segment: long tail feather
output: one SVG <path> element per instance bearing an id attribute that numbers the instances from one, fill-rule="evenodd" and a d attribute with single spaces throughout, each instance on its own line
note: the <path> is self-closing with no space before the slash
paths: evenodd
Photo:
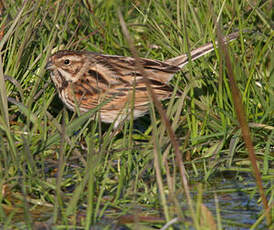
<path id="1" fill-rule="evenodd" d="M 196 49 L 194 49 L 190 54 L 192 62 L 193 61 L 204 55 L 209 53 L 214 50 L 214 46 L 212 42 L 210 42 Z M 189 62 L 189 58 L 187 54 L 183 54 L 174 58 L 169 59 L 165 61 L 166 63 L 177 66 L 181 68 Z M 224 38 L 225 44 L 234 40 L 239 36 L 239 32 L 235 32 L 228 35 Z M 216 42 L 217 47 L 218 46 L 218 42 Z"/>

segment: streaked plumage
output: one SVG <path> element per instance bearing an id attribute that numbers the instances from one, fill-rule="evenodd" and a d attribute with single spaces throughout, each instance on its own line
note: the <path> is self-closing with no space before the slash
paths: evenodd
<path id="1" fill-rule="evenodd" d="M 106 123 L 119 122 L 128 116 L 132 99 L 135 98 L 134 109 L 134 119 L 145 115 L 149 107 L 149 96 L 143 78 L 135 64 L 134 58 L 121 56 L 99 54 L 86 51 L 73 51 L 63 50 L 52 55 L 47 64 L 46 69 L 51 70 L 51 77 L 57 89 L 60 98 L 69 109 L 74 111 L 77 105 L 81 112 L 85 112 L 95 107 L 102 101 L 109 99 L 110 101 L 101 108 L 100 112 L 101 120 Z M 165 62 L 143 58 L 141 60 L 144 69 L 152 85 L 151 85 L 159 100 L 167 99 L 171 96 L 173 89 L 166 84 L 189 60 L 187 54 L 182 55 L 165 61 Z M 212 51 L 214 47 L 211 42 L 191 52 L 191 59 L 194 60 Z M 226 43 L 233 40 L 238 36 L 238 33 L 232 33 L 225 38 Z"/>

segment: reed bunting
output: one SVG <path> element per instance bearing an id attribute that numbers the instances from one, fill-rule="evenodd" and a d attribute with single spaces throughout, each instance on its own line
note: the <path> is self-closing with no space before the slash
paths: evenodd
<path id="1" fill-rule="evenodd" d="M 55 85 L 59 96 L 63 102 L 70 110 L 75 111 L 77 106 L 81 112 L 85 112 L 96 107 L 105 100 L 110 100 L 100 108 L 100 117 L 103 122 L 108 123 L 115 122 L 115 126 L 124 119 L 128 118 L 132 107 L 134 119 L 146 114 L 149 108 L 150 101 L 144 78 L 136 66 L 135 58 L 115 55 L 107 55 L 84 51 L 79 51 L 61 50 L 51 56 L 45 68 L 51 71 L 51 78 Z M 178 72 L 189 62 L 188 54 L 184 54 L 164 61 L 153 60 L 145 58 L 141 58 L 141 63 L 151 84 L 151 86 L 160 101 L 168 98 L 172 95 L 173 89 L 167 85 L 171 78 Z M 192 61 L 214 50 L 213 43 L 209 43 L 191 51 L 191 59 Z M 235 32 L 223 38 L 226 43 L 237 38 L 239 32 Z M 134 98 L 134 107 L 131 103 Z"/>

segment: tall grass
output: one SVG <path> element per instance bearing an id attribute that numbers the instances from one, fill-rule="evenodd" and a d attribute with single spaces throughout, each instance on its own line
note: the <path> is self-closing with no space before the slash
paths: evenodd
<path id="1" fill-rule="evenodd" d="M 174 87 L 174 97 L 162 103 L 165 111 L 160 112 L 152 106 L 149 115 L 135 121 L 125 121 L 118 136 L 113 134 L 113 125 L 102 124 L 98 118 L 98 113 L 102 105 L 82 115 L 70 112 L 63 106 L 44 67 L 51 53 L 60 49 L 83 49 L 96 52 L 130 56 L 134 55 L 120 24 L 122 18 L 139 56 L 153 59 L 164 60 L 183 53 L 189 53 L 191 49 L 207 42 L 217 40 L 214 14 L 225 34 L 239 29 L 239 39 L 228 45 L 236 82 L 240 92 L 257 159 L 258 168 L 267 184 L 273 179 L 271 165 L 273 146 L 273 66 L 271 62 L 273 45 L 273 34 L 269 9 L 271 1 L 257 1 L 255 5 L 246 1 L 181 1 L 53 1 L 0 1 L 0 37 L 0 93 L 1 98 L 0 131 L 0 199 L 1 203 L 0 210 L 1 228 L 33 228 L 42 223 L 62 228 L 89 228 L 105 221 L 112 222 L 103 226 L 111 228 L 114 220 L 129 227 L 138 229 L 176 225 L 180 228 L 194 227 L 202 230 L 207 219 L 211 229 L 222 228 L 222 217 L 216 196 L 217 219 L 205 206 L 202 199 L 204 189 L 195 186 L 189 188 L 198 191 L 197 201 L 192 195 L 182 195 L 194 181 L 206 183 L 223 171 L 252 172 L 233 105 L 233 96 L 222 55 L 217 48 L 213 53 L 187 65 L 169 84 Z M 273 192 L 268 186 L 265 190 L 269 203 L 273 201 Z M 263 222 L 263 214 L 257 218 L 256 226 Z M 181 178 L 182 166 L 185 166 L 185 175 Z M 175 98 L 176 91 L 181 91 L 181 97 Z M 167 123 L 162 122 L 163 112 L 166 116 Z M 190 205 L 185 209 L 186 199 Z M 174 137 L 170 138 L 170 132 L 175 133 Z M 118 7 L 122 12 L 118 18 Z M 258 193 L 254 186 L 253 193 Z"/>

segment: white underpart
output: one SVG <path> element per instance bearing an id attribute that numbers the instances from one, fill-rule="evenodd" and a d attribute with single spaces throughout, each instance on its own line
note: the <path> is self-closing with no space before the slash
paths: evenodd
<path id="1" fill-rule="evenodd" d="M 122 112 L 118 111 L 113 111 L 109 114 L 110 113 L 101 113 L 100 116 L 102 122 L 107 123 L 112 123 L 109 121 L 113 121 L 113 118 L 115 118 L 114 121 L 114 128 L 117 128 L 119 124 L 125 120 L 130 120 L 131 117 L 130 112 L 130 111 L 120 113 Z M 133 117 L 136 118 L 144 116 L 147 112 L 148 111 L 139 110 L 135 109 L 133 112 Z"/>

